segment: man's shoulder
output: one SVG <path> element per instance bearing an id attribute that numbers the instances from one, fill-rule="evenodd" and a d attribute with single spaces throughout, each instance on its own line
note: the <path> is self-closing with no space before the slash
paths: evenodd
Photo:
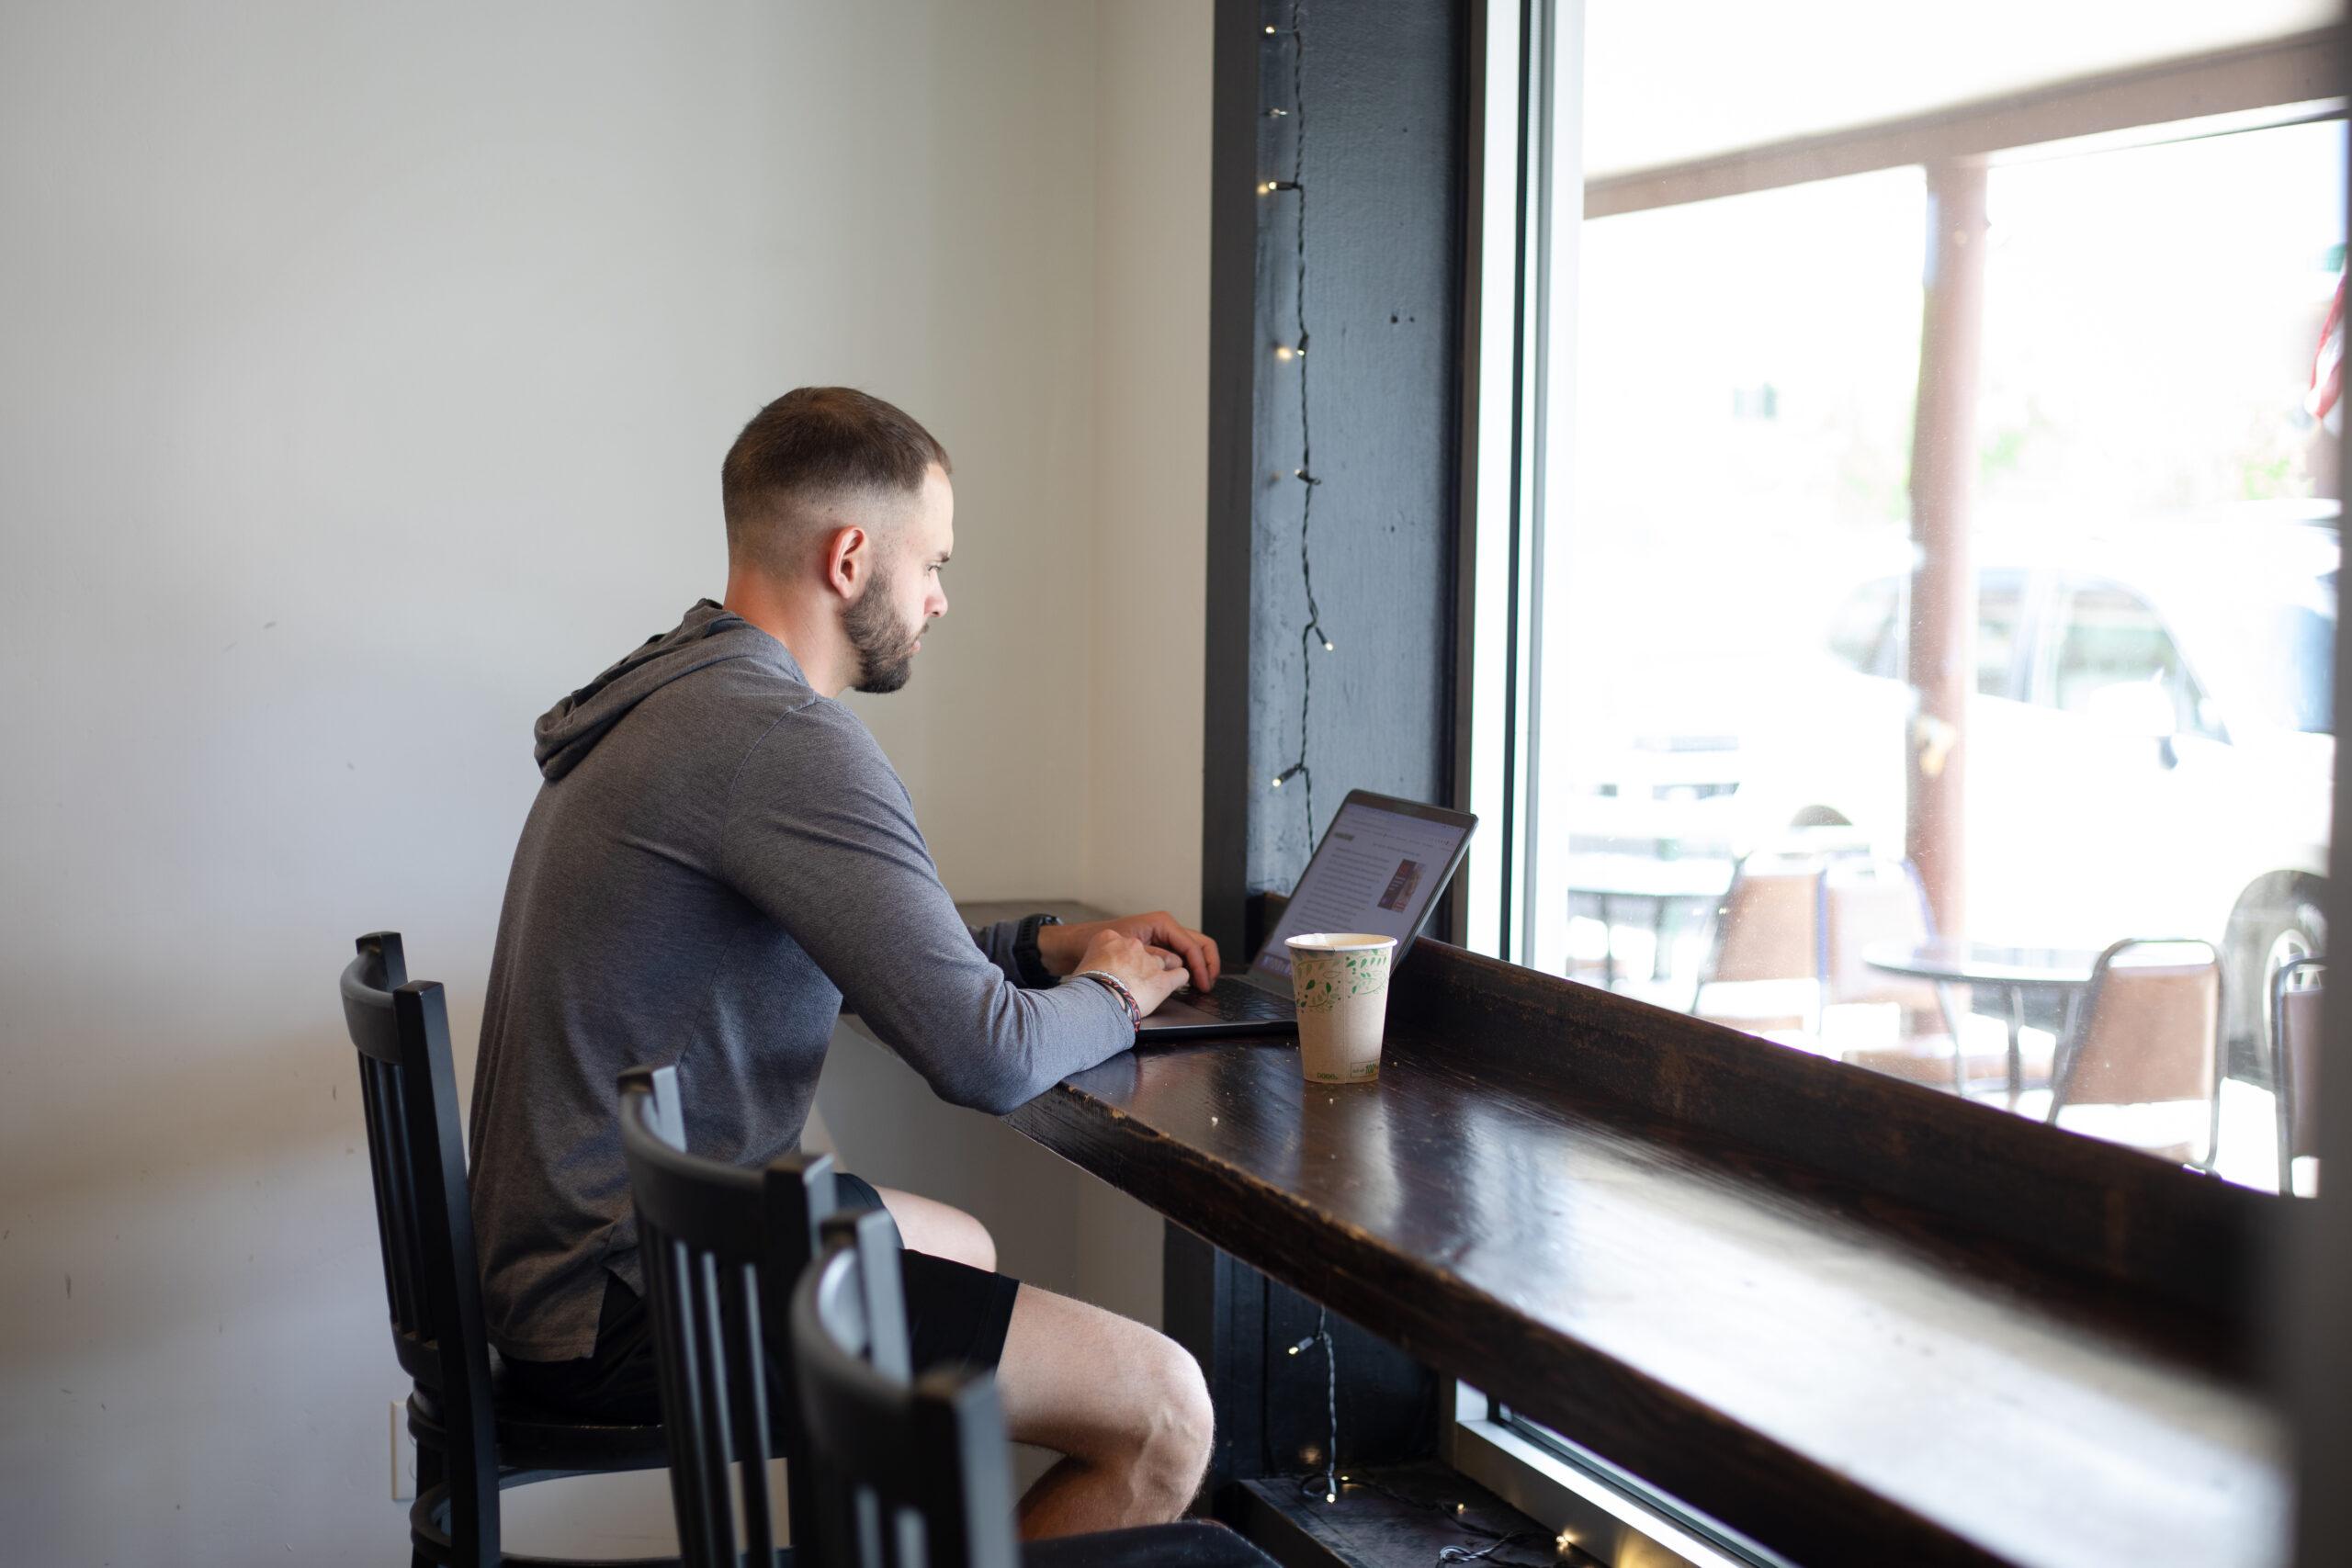
<path id="1" fill-rule="evenodd" d="M 825 697 L 791 677 L 746 672 L 735 693 L 755 722 L 746 736 L 746 765 L 837 774 L 844 780 L 878 772 L 895 780 L 895 773 L 872 733 L 847 706 L 836 699 Z"/>

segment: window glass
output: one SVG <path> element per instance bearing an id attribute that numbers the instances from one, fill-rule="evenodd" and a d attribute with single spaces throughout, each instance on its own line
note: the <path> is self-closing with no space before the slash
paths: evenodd
<path id="1" fill-rule="evenodd" d="M 2070 593 L 2057 649 L 2050 699 L 2059 709 L 2127 724 L 2142 719 L 2154 733 L 2168 733 L 2177 728 L 2208 731 L 2210 708 L 2182 664 L 2177 644 L 2154 610 L 2135 593 L 2111 584 L 2078 587 Z"/>
<path id="2" fill-rule="evenodd" d="M 2297 957 L 2323 953 L 2339 513 L 2334 369 L 2344 253 L 2344 122 L 2316 119 L 2204 131 L 2178 125 L 1695 198 L 1640 194 L 1640 159 L 1598 173 L 1609 202 L 1574 227 L 1571 299 L 1554 298 L 1542 622 L 1545 665 L 1534 812 L 1558 852 L 1538 864 L 1530 956 L 1543 966 L 1752 1032 L 1762 1048 L 1801 1050 L 2032 1117 L 2181 1157 L 2257 1187 L 2294 1182 L 2271 1088 L 2273 981 Z M 2200 942 L 2203 999 L 2173 1008 L 2147 1050 L 2221 1062 L 2221 1139 L 2207 1136 L 2214 1095 L 2161 1073 L 2062 1085 L 2070 1032 L 2085 1031 L 2094 959 L 2120 942 L 2184 936 Z M 2040 976 L 2018 987 L 1994 977 L 2000 953 Z"/>
<path id="3" fill-rule="evenodd" d="M 1982 581 L 1979 592 L 1976 649 L 1977 672 L 1976 686 L 1980 694 L 1998 697 L 2012 697 L 2015 661 L 2022 631 L 2022 588 L 2016 579 L 2010 577 Z"/>
<path id="4" fill-rule="evenodd" d="M 1862 586 L 1839 608 L 1828 639 L 1832 655 L 1854 672 L 1883 677 L 1894 674 L 1897 653 L 1898 613 L 1901 585 L 1898 579 L 1885 578 Z"/>

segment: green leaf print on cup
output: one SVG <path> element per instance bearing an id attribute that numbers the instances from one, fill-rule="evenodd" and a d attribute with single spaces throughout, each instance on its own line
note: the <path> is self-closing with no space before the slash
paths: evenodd
<path id="1" fill-rule="evenodd" d="M 1340 999 L 1378 991 L 1386 984 L 1389 951 L 1385 949 L 1360 950 L 1295 956 L 1296 982 L 1294 992 L 1297 1007 L 1320 1011 L 1331 1010 Z"/>

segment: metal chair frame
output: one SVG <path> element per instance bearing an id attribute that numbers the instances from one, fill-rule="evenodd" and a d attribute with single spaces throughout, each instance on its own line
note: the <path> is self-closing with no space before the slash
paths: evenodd
<path id="1" fill-rule="evenodd" d="M 2293 1052 L 2288 1047 L 2287 998 L 2300 988 L 2293 983 L 2303 975 L 2320 976 L 2328 963 L 2323 955 L 2297 958 L 2280 965 L 2272 977 L 2269 998 L 2269 1043 L 2278 1140 L 2278 1191 L 2291 1193 L 2291 1165 L 2298 1153 L 2295 1122 L 2297 1097 L 2302 1091 L 2296 1087 Z"/>

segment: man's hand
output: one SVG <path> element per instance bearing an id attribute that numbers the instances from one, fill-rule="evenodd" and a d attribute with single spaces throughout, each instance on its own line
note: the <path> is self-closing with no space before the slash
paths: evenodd
<path id="1" fill-rule="evenodd" d="M 1141 1015 L 1149 1015 L 1187 980 L 1184 963 L 1171 952 L 1142 942 L 1117 929 L 1117 922 L 1102 922 L 1091 928 L 1096 932 L 1075 964 L 1073 972 L 1101 970 L 1116 977 L 1128 988 Z"/>
<path id="2" fill-rule="evenodd" d="M 1094 965 L 1081 961 L 1097 936 L 1109 930 L 1175 955 L 1185 972 L 1185 977 L 1195 988 L 1204 990 L 1214 985 L 1221 970 L 1217 944 L 1203 933 L 1182 925 L 1164 910 L 1104 921 L 1046 927 L 1038 932 L 1039 956 L 1050 972 L 1060 977 Z"/>

